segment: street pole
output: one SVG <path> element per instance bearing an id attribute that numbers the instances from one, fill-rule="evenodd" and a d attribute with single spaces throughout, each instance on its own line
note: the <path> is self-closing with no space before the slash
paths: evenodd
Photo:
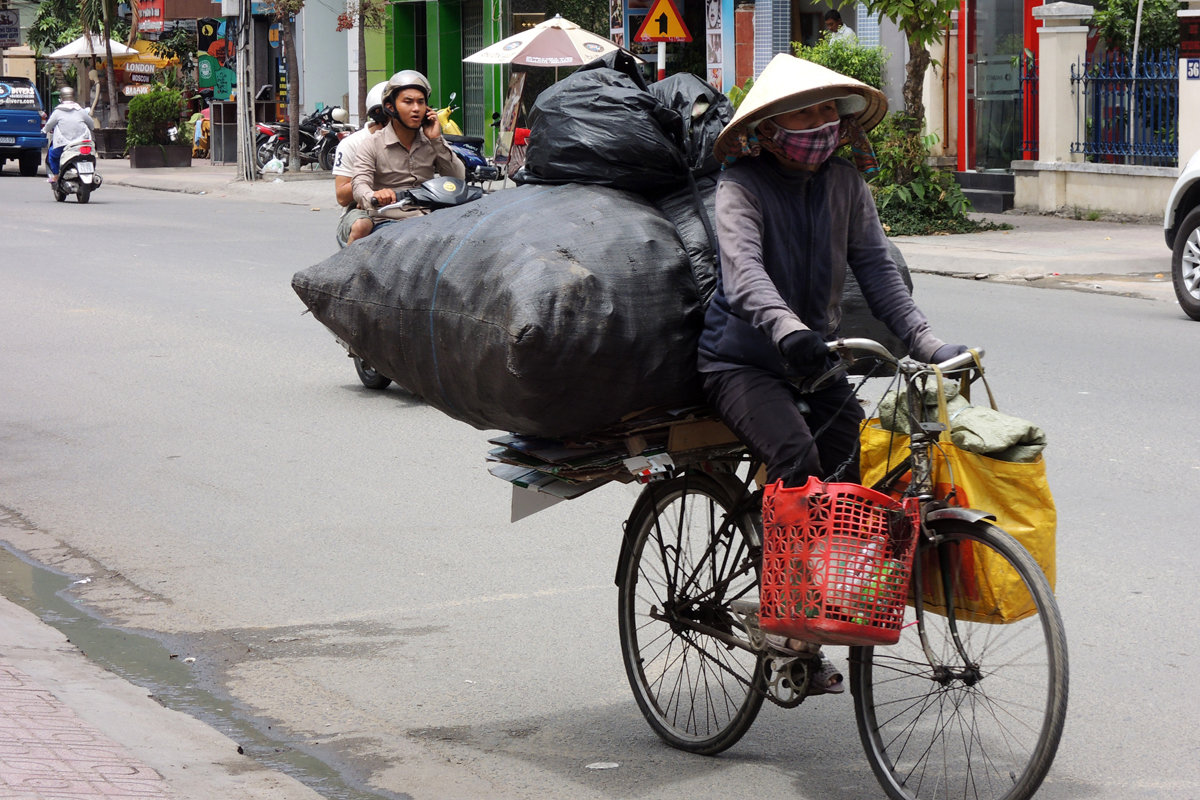
<path id="1" fill-rule="evenodd" d="M 237 66 L 237 158 L 241 179 L 250 182 L 256 181 L 257 169 L 254 129 L 253 88 L 251 84 L 253 72 L 252 66 L 252 29 L 251 0 L 239 0 L 237 38 L 238 45 Z"/>

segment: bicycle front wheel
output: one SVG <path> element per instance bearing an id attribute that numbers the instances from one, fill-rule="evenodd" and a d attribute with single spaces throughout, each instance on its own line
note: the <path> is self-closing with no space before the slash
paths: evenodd
<path id="1" fill-rule="evenodd" d="M 729 606 L 735 600 L 757 601 L 761 547 L 758 529 L 751 515 L 734 511 L 737 501 L 734 488 L 704 473 L 690 472 L 677 478 L 647 487 L 628 525 L 618 572 L 620 638 L 627 675 L 639 707 L 655 732 L 674 748 L 709 756 L 734 745 L 751 725 L 763 703 L 765 687 L 764 655 L 713 636 L 714 631 L 746 643 L 749 639 Z M 735 516 L 729 525 L 722 525 L 730 512 Z"/>
<path id="2" fill-rule="evenodd" d="M 856 648 L 850 659 L 858 729 L 874 773 L 893 800 L 963 799 L 1026 800 L 1037 790 L 1052 764 L 1062 732 L 1068 696 L 1068 666 L 1064 627 L 1050 587 L 1038 564 L 1016 540 L 995 526 L 956 520 L 932 522 L 933 542 L 923 541 L 916 557 L 943 567 L 951 606 L 970 596 L 975 577 L 968 549 L 977 558 L 987 550 L 995 570 L 1005 571 L 1012 585 L 1023 585 L 1037 613 L 1006 625 L 964 620 L 925 610 L 922 617 L 929 653 L 922 644 L 913 608 L 908 609 L 900 642 L 892 647 Z M 927 578 L 940 585 L 943 575 L 936 572 Z"/>

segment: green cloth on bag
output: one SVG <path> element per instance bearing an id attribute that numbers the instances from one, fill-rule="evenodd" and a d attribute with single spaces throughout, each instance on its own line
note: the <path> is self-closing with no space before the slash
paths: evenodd
<path id="1" fill-rule="evenodd" d="M 960 396 L 958 383 L 948 382 L 943 384 L 951 438 L 954 444 L 965 451 L 985 455 L 994 459 L 1018 463 L 1032 462 L 1042 453 L 1047 443 L 1045 432 L 1033 423 L 984 406 L 976 406 Z M 911 435 L 904 389 L 898 392 L 894 390 L 886 393 L 879 403 L 880 424 L 886 430 Z M 938 405 L 935 387 L 931 385 L 922 390 L 922 402 L 926 409 L 926 419 L 936 418 Z"/>

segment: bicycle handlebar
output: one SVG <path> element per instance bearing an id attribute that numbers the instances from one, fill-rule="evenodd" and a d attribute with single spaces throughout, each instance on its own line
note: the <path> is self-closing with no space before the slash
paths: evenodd
<path id="1" fill-rule="evenodd" d="M 828 343 L 830 352 L 836 355 L 852 355 L 857 352 L 864 352 L 879 358 L 888 363 L 899 366 L 902 360 L 893 355 L 888 349 L 875 340 L 864 338 L 843 338 Z M 937 366 L 942 372 L 948 372 L 975 365 L 975 356 L 969 351 L 935 365 L 925 365 L 920 362 L 910 361 L 921 366 Z M 975 351 L 981 359 L 984 354 L 984 349 L 976 347 Z"/>

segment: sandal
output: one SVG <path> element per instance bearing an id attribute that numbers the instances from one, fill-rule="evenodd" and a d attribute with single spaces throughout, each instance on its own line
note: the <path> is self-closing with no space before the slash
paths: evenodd
<path id="1" fill-rule="evenodd" d="M 822 654 L 820 658 L 820 665 L 811 678 L 805 696 L 813 696 L 827 694 L 842 694 L 845 689 L 843 676 L 837 668 Z"/>
<path id="2" fill-rule="evenodd" d="M 818 655 L 819 665 L 810 678 L 808 689 L 805 693 L 805 697 L 827 694 L 842 694 L 845 690 L 843 675 L 824 654 L 820 652 L 820 646 L 797 639 L 767 633 L 766 640 L 772 649 L 784 655 L 797 657 Z"/>

